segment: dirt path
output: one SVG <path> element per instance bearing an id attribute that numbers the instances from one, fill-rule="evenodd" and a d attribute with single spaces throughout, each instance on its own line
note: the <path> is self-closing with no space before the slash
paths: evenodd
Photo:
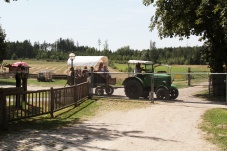
<path id="1" fill-rule="evenodd" d="M 214 145 L 204 140 L 203 132 L 198 128 L 201 121 L 201 116 L 207 109 L 212 108 L 221 107 L 227 107 L 224 105 L 212 104 L 212 103 L 192 96 L 197 92 L 204 89 L 201 85 L 196 87 L 183 89 L 180 90 L 180 95 L 177 101 L 172 101 L 164 102 L 156 101 L 155 104 L 150 106 L 146 108 L 127 111 L 128 112 L 111 112 L 101 117 L 97 117 L 97 118 L 87 122 L 93 129 L 100 129 L 100 134 L 96 139 L 88 144 L 89 147 L 97 147 L 97 150 L 120 150 L 125 151 L 129 150 L 138 151 L 151 151 L 155 150 L 172 151 L 180 150 L 189 151 L 211 151 L 218 150 L 215 145 Z M 88 135 L 88 137 L 94 138 L 94 135 Z M 107 135 L 109 139 L 104 139 Z M 105 136 L 101 135 L 102 134 L 106 134 Z"/>
<path id="2" fill-rule="evenodd" d="M 215 104 L 192 96 L 197 92 L 204 89 L 201 85 L 196 87 L 181 89 L 179 98 L 175 101 L 155 101 L 155 104 L 150 104 L 145 108 L 135 109 L 124 111 L 114 111 L 108 112 L 83 123 L 64 128 L 64 129 L 52 131 L 38 131 L 24 130 L 23 135 L 19 134 L 13 134 L 6 137 L 4 139 L 0 137 L 0 150 L 35 150 L 39 151 L 58 150 L 98 151 L 102 150 L 109 151 L 176 151 L 214 151 L 218 150 L 215 145 L 205 141 L 203 132 L 198 128 L 201 121 L 201 116 L 207 109 L 219 107 L 220 108 L 226 107 L 226 105 Z M 113 94 L 118 95 L 122 95 L 123 91 L 119 89 Z M 12 145 L 8 145 L 10 141 Z"/>

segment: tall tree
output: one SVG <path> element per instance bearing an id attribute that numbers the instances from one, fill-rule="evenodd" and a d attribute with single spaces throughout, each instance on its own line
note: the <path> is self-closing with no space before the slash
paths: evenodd
<path id="1" fill-rule="evenodd" d="M 101 55 L 100 47 L 101 43 L 101 39 L 99 37 L 98 42 L 99 50 L 100 54 L 98 55 Z"/>
<path id="2" fill-rule="evenodd" d="M 0 62 L 1 64 L 4 58 L 5 60 L 6 54 L 7 51 L 6 50 L 7 45 L 5 41 L 6 34 L 5 34 L 3 29 L 1 28 L 1 24 L 0 26 Z"/>
<path id="3" fill-rule="evenodd" d="M 151 21 L 150 29 L 153 30 L 157 26 L 159 33 L 160 38 L 179 36 L 181 40 L 185 37 L 188 38 L 192 35 L 201 36 L 201 40 L 205 40 L 206 49 L 202 52 L 210 66 L 212 72 L 224 72 L 223 64 L 227 65 L 227 31 L 226 26 L 227 18 L 226 20 L 227 0 L 192 0 L 188 1 L 184 0 L 158 0 L 154 2 L 154 0 L 143 0 L 143 3 L 147 6 L 155 2 L 156 11 L 154 16 L 152 16 Z"/>
<path id="4" fill-rule="evenodd" d="M 109 47 L 108 40 L 105 40 L 105 43 L 103 44 L 104 50 L 109 50 Z"/>
<path id="5" fill-rule="evenodd" d="M 156 46 L 156 42 L 153 42 L 151 39 L 150 41 L 150 50 L 149 48 L 150 52 L 150 57 L 153 62 L 156 63 L 158 58 L 156 51 L 157 50 Z"/>
<path id="6" fill-rule="evenodd" d="M 4 1 L 9 3 L 10 1 L 11 0 L 6 0 Z M 18 0 L 14 0 L 12 1 L 16 1 Z"/>

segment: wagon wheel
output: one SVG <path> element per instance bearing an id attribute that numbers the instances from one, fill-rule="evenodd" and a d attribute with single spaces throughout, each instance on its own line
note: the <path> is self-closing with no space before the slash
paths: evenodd
<path id="1" fill-rule="evenodd" d="M 170 98 L 170 94 L 168 90 L 164 88 L 159 88 L 156 93 L 157 98 L 161 100 L 168 100 Z"/>
<path id="2" fill-rule="evenodd" d="M 176 99 L 178 97 L 179 93 L 178 89 L 177 89 L 173 87 L 171 87 L 170 90 L 170 99 Z"/>
<path id="3" fill-rule="evenodd" d="M 106 86 L 105 89 L 106 94 L 108 95 L 112 95 L 114 91 L 114 88 L 111 86 Z"/>
<path id="4" fill-rule="evenodd" d="M 102 87 L 97 87 L 95 90 L 95 94 L 99 96 L 102 96 L 104 93 L 104 91 Z"/>

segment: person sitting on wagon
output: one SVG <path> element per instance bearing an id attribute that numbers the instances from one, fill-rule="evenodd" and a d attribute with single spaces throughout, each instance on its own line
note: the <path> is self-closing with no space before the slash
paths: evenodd
<path id="1" fill-rule="evenodd" d="M 74 70 L 73 66 L 72 68 L 71 66 L 68 73 L 68 76 L 73 76 Z"/>
<path id="2" fill-rule="evenodd" d="M 74 81 L 73 77 L 74 79 L 74 68 L 72 67 L 70 67 L 67 78 L 67 84 L 72 85 L 73 85 L 72 81 Z"/>
<path id="3" fill-rule="evenodd" d="M 89 75 L 88 73 L 87 66 L 85 66 L 82 71 L 81 74 L 81 80 L 82 82 L 86 82 Z"/>
<path id="4" fill-rule="evenodd" d="M 78 68 L 77 70 L 76 68 L 75 73 L 75 78 L 76 84 L 81 83 L 81 79 L 80 81 L 81 77 L 81 74 Z"/>
<path id="5" fill-rule="evenodd" d="M 88 76 L 91 76 L 93 72 L 94 73 L 95 72 L 94 67 L 90 67 L 90 69 L 88 71 Z"/>
<path id="6" fill-rule="evenodd" d="M 99 72 L 104 72 L 100 74 L 103 78 L 107 79 L 111 77 L 110 76 L 108 72 L 109 72 L 107 66 L 104 65 L 102 69 L 103 70 Z"/>
<path id="7" fill-rule="evenodd" d="M 86 77 L 88 76 L 88 72 L 87 67 L 86 65 L 82 71 L 82 75 Z"/>
<path id="8" fill-rule="evenodd" d="M 89 75 L 94 72 L 95 72 L 94 67 L 90 67 L 89 71 Z"/>
<path id="9" fill-rule="evenodd" d="M 90 67 L 90 72 L 94 72 L 94 67 Z"/>
<path id="10" fill-rule="evenodd" d="M 111 77 L 109 73 L 105 73 L 110 71 L 108 70 L 107 66 L 104 66 L 104 73 L 105 71 L 104 75 L 106 79 L 107 78 Z"/>
<path id="11" fill-rule="evenodd" d="M 104 64 L 101 62 L 99 65 L 98 72 L 109 72 L 106 65 L 105 67 Z M 99 79 L 105 81 L 106 81 L 107 77 L 108 78 L 110 77 L 105 73 L 99 73 L 99 76 L 103 77 L 105 79 Z"/>
<path id="12" fill-rule="evenodd" d="M 98 72 L 104 72 L 104 67 L 102 61 L 99 65 Z"/>

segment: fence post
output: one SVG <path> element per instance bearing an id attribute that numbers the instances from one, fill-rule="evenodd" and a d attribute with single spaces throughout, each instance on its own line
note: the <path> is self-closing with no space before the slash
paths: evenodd
<path id="1" fill-rule="evenodd" d="M 208 72 L 209 82 L 209 98 L 211 95 L 211 79 L 212 81 L 211 76 L 213 75 L 209 75 L 209 74 Z"/>
<path id="2" fill-rule="evenodd" d="M 191 80 L 190 72 L 191 72 L 190 66 L 188 69 L 188 86 L 192 85 L 190 84 Z"/>
<path id="3" fill-rule="evenodd" d="M 27 91 L 27 85 L 28 73 L 23 73 L 22 82 L 22 86 L 24 91 Z M 23 94 L 23 100 L 21 100 L 25 102 L 27 98 L 26 94 Z"/>
<path id="4" fill-rule="evenodd" d="M 7 129 L 8 122 L 7 120 L 6 105 L 6 97 L 4 91 L 4 89 L 0 88 L 0 129 L 3 130 Z"/>
<path id="5" fill-rule="evenodd" d="M 75 106 L 76 108 L 77 104 L 77 85 L 74 85 L 73 88 L 73 98 Z"/>
<path id="6" fill-rule="evenodd" d="M 16 80 L 16 87 L 21 87 L 21 80 L 22 74 L 20 72 L 16 72 L 15 78 Z M 16 108 L 20 108 L 21 106 L 21 100 L 20 95 L 16 95 Z"/>
<path id="7" fill-rule="evenodd" d="M 227 75 L 226 73 L 226 78 L 225 82 L 226 86 L 226 93 L 225 91 L 226 99 L 226 105 L 227 103 Z"/>
<path id="8" fill-rule="evenodd" d="M 90 95 L 89 91 L 90 93 L 90 87 L 89 82 L 87 79 L 87 84 L 86 91 L 87 89 L 86 94 L 88 98 L 91 98 Z"/>
<path id="9" fill-rule="evenodd" d="M 52 86 L 51 88 L 51 92 L 50 95 L 51 93 L 50 100 L 51 105 L 50 108 L 51 106 L 50 112 L 51 118 L 54 118 L 54 91 Z"/>
<path id="10" fill-rule="evenodd" d="M 93 96 L 93 86 L 94 76 L 93 71 L 91 71 L 89 83 L 89 98 L 92 98 Z"/>
<path id="11" fill-rule="evenodd" d="M 152 72 L 151 77 L 151 91 L 149 95 L 149 100 L 152 102 L 150 103 L 154 103 L 154 75 Z"/>

